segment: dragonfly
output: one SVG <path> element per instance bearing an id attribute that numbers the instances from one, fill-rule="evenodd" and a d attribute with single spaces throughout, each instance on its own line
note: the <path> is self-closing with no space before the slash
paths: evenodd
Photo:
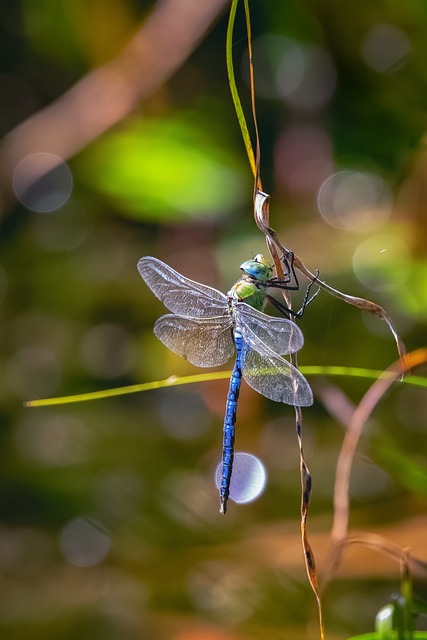
<path id="1" fill-rule="evenodd" d="M 270 288 L 295 289 L 299 287 L 295 274 L 296 286 L 291 286 L 288 272 L 282 281 L 273 276 L 273 269 L 262 254 L 253 257 L 240 265 L 241 277 L 226 294 L 206 285 L 194 281 L 182 275 L 155 257 L 142 257 L 138 263 L 138 270 L 146 284 L 171 313 L 160 317 L 154 324 L 154 334 L 165 346 L 197 367 L 214 367 L 224 365 L 234 354 L 235 358 L 227 395 L 223 431 L 222 470 L 219 491 L 221 514 L 226 512 L 233 466 L 237 405 L 242 379 L 257 392 L 274 401 L 296 406 L 310 406 L 313 402 L 312 390 L 306 379 L 295 367 L 282 356 L 297 352 L 302 348 L 304 341 L 302 332 L 290 316 L 301 316 L 308 303 L 317 295 L 318 291 L 309 300 L 310 283 L 308 287 L 301 310 L 295 313 L 269 294 Z M 267 315 L 263 311 L 268 301 L 273 302 L 287 317 L 275 317 Z M 286 258 L 283 263 L 289 270 L 289 263 Z"/>

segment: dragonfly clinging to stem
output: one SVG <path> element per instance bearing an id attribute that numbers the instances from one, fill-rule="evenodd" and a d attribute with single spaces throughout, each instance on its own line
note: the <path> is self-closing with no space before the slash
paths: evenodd
<path id="1" fill-rule="evenodd" d="M 285 279 L 281 281 L 272 276 L 273 269 L 262 255 L 258 255 L 239 266 L 243 274 L 226 295 L 211 287 L 188 279 L 158 259 L 151 257 L 142 257 L 137 265 L 140 274 L 150 289 L 172 313 L 161 317 L 154 324 L 154 334 L 163 344 L 198 367 L 213 367 L 223 365 L 235 354 L 235 361 L 230 380 L 225 412 L 223 436 L 222 470 L 220 488 L 220 512 L 225 514 L 229 496 L 234 454 L 234 445 L 237 404 L 242 378 L 255 390 L 271 400 L 297 406 L 310 406 L 313 402 L 312 391 L 304 376 L 282 356 L 301 350 L 304 340 L 301 330 L 288 316 L 300 317 L 308 303 L 317 295 L 318 291 L 309 299 L 309 293 L 313 282 L 309 284 L 301 310 L 294 312 L 268 294 L 270 288 L 297 289 L 299 285 L 293 270 L 292 253 L 283 259 L 286 270 Z M 263 310 L 268 300 L 288 317 L 279 318 L 266 315 Z M 295 280 L 295 285 L 291 285 L 291 275 Z"/>

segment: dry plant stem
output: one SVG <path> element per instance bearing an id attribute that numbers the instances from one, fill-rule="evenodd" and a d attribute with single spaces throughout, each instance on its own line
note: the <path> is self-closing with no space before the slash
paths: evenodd
<path id="1" fill-rule="evenodd" d="M 301 407 L 295 405 L 296 428 L 300 457 L 301 501 L 301 538 L 307 575 L 317 603 L 320 633 L 321 640 L 325 639 L 324 621 L 314 555 L 308 540 L 307 527 L 308 510 L 311 497 L 312 483 L 311 475 L 305 461 L 303 449 L 302 426 L 303 419 Z M 260 230 L 265 234 L 267 245 L 274 261 L 277 275 L 279 279 L 284 280 L 283 266 L 276 245 L 265 231 L 268 227 L 269 215 L 269 196 L 256 189 L 258 183 L 260 185 L 259 170 L 255 178 L 255 196 L 254 205 L 255 219 Z M 291 306 L 290 291 L 282 290 L 286 305 L 290 310 Z M 294 367 L 298 368 L 297 353 L 292 353 L 289 358 Z M 256 157 L 259 158 L 259 152 Z"/>
<path id="2" fill-rule="evenodd" d="M 336 477 L 334 491 L 334 517 L 331 532 L 331 549 L 328 562 L 328 575 L 334 571 L 340 562 L 344 543 L 347 538 L 349 514 L 349 489 L 352 464 L 356 450 L 365 425 L 375 407 L 392 384 L 401 377 L 402 371 L 406 373 L 415 367 L 427 362 L 427 349 L 420 349 L 404 356 L 385 371 L 381 377 L 372 385 L 364 396 L 354 412 L 352 419 L 344 438 L 337 462 Z"/>
<path id="3" fill-rule="evenodd" d="M 390 540 L 379 534 L 365 533 L 358 533 L 357 535 L 347 536 L 340 545 L 342 554 L 346 548 L 354 544 L 359 544 L 382 552 L 400 563 L 413 575 L 418 575 L 425 578 L 427 574 L 427 563 L 424 561 L 410 554 L 407 548 L 402 548 Z"/>
<path id="4" fill-rule="evenodd" d="M 395 340 L 399 356 L 403 357 L 406 352 L 405 345 L 397 333 L 390 317 L 384 309 L 379 305 L 371 301 L 361 298 L 343 293 L 335 289 L 320 279 L 316 279 L 316 284 L 329 293 L 345 302 L 375 315 L 386 322 Z M 301 273 L 311 280 L 315 278 L 314 274 L 308 270 L 300 258 L 294 253 L 294 267 L 298 269 Z M 287 250 L 283 248 L 285 252 Z"/>
<path id="5" fill-rule="evenodd" d="M 390 317 L 387 313 L 380 305 L 368 300 L 343 293 L 335 289 L 320 279 L 307 268 L 297 254 L 293 253 L 293 266 L 311 281 L 316 281 L 316 285 L 334 296 L 347 303 L 369 312 L 386 322 L 395 340 L 398 352 L 401 358 L 406 354 L 406 347 L 397 332 Z M 265 213 L 268 209 L 268 202 L 269 198 L 268 194 L 259 192 L 255 195 L 259 205 L 255 207 L 255 217 L 257 225 L 275 246 L 280 255 L 287 255 L 291 252 L 281 244 L 279 237 L 276 231 L 268 225 L 268 218 Z"/>
<path id="6" fill-rule="evenodd" d="M 86 75 L 53 103 L 29 118 L 10 132 L 3 140 L 0 146 L 0 202 L 4 211 L 14 203 L 14 197 L 11 182 L 14 169 L 19 161 L 33 153 L 42 151 L 55 154 L 64 159 L 70 158 L 103 132 L 122 120 L 138 107 L 139 103 L 152 94 L 176 71 L 189 56 L 212 23 L 228 4 L 227 0 L 204 0 L 198 3 L 191 0 L 159 0 L 148 17 L 134 36 L 115 59 Z"/>
<path id="7" fill-rule="evenodd" d="M 349 511 L 349 485 L 352 462 L 365 423 L 376 404 L 392 383 L 400 378 L 411 369 L 421 363 L 427 361 L 427 350 L 420 350 L 408 355 L 404 344 L 397 333 L 390 317 L 379 305 L 370 301 L 345 294 L 331 287 L 308 270 L 300 258 L 294 253 L 294 267 L 329 293 L 347 303 L 372 313 L 387 323 L 395 339 L 400 359 L 375 382 L 356 409 L 345 437 L 338 461 L 334 497 L 334 520 L 331 535 L 332 549 L 328 565 L 328 577 L 332 573 L 340 561 L 347 534 Z M 255 218 L 257 225 L 266 236 L 269 246 L 274 246 L 273 255 L 288 255 L 290 251 L 281 244 L 277 233 L 269 225 L 269 195 L 257 191 L 255 199 Z M 322 626 L 322 618 L 316 573 L 313 560 L 312 575 L 310 575 L 310 555 L 306 560 L 309 578 L 319 603 L 319 614 Z M 305 534 L 305 522 L 304 503 L 302 509 L 302 528 L 304 548 L 310 550 Z M 303 485 L 303 504 L 304 502 L 304 460 L 300 442 L 301 464 L 301 477 Z M 307 508 L 310 496 L 308 492 L 307 499 Z M 311 479 L 308 474 L 306 485 Z"/>
<path id="8" fill-rule="evenodd" d="M 308 510 L 311 497 L 312 483 L 311 475 L 305 461 L 303 450 L 302 433 L 302 412 L 301 407 L 295 407 L 297 436 L 300 453 L 300 473 L 302 493 L 301 498 L 301 536 L 307 575 L 312 589 L 316 599 L 318 613 L 320 633 L 321 640 L 324 640 L 325 636 L 323 613 L 314 555 L 308 540 L 307 529 L 307 524 Z M 297 368 L 297 362 L 292 362 Z"/>

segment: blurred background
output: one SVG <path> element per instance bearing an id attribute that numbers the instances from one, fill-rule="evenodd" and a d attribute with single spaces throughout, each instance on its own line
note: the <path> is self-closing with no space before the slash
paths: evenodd
<path id="1" fill-rule="evenodd" d="M 266 248 L 252 217 L 252 179 L 229 91 L 225 67 L 226 1 L 208 0 L 196 8 L 183 0 L 152 2 L 140 0 L 5 0 L 0 11 L 0 128 L 1 247 L 0 252 L 0 441 L 0 633 L 4 639 L 74 639 L 251 640 L 318 637 L 314 600 L 306 578 L 299 534 L 299 461 L 292 408 L 271 403 L 244 386 L 239 404 L 236 449 L 256 456 L 267 479 L 264 493 L 248 505 L 231 502 L 226 517 L 220 516 L 214 477 L 220 454 L 223 412 L 228 383 L 224 380 L 87 403 L 40 409 L 23 408 L 24 400 L 99 390 L 198 372 L 155 340 L 151 326 L 164 310 L 140 278 L 135 266 L 142 255 L 155 255 L 185 275 L 226 291 L 239 276 L 239 263 Z M 427 8 L 422 0 L 342 3 L 337 0 L 252 1 L 251 6 L 263 183 L 271 198 L 271 223 L 285 243 L 335 288 L 376 301 L 390 313 L 409 350 L 425 345 L 427 312 L 426 131 Z M 426 394 L 416 387 L 397 383 L 375 412 L 355 462 L 351 490 L 351 529 L 377 532 L 426 559 Z M 370 384 L 366 379 L 310 379 L 316 400 L 304 413 L 305 454 L 314 480 L 308 533 L 321 569 L 332 519 L 332 495 L 336 460 L 348 417 Z M 306 338 L 299 365 L 340 365 L 383 369 L 398 358 L 394 342 L 385 324 L 321 292 L 299 323 Z M 328 638 L 343 638 L 372 629 L 375 613 L 399 588 L 399 565 L 381 553 L 352 548 L 324 597 Z M 243 15 L 237 13 L 234 53 L 237 81 L 245 108 L 249 106 L 247 47 Z M 293 305 L 300 303 L 307 283 L 302 280 Z M 426 596 L 422 580 L 415 585 L 418 597 Z"/>

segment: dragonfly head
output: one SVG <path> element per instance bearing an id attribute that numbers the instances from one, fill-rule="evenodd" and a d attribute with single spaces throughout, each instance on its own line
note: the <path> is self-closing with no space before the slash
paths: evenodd
<path id="1" fill-rule="evenodd" d="M 257 254 L 254 258 L 246 261 L 240 265 L 240 269 L 246 274 L 255 279 L 261 281 L 265 281 L 271 278 L 273 272 L 273 268 L 267 261 L 265 257 L 261 254 Z"/>

